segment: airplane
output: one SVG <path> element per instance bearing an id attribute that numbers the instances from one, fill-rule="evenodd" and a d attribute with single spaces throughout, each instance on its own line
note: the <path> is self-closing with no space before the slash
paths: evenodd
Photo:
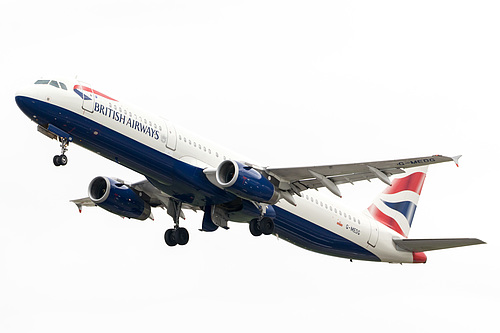
<path id="1" fill-rule="evenodd" d="M 187 245 L 190 233 L 179 222 L 186 217 L 182 210 L 204 211 L 200 231 L 213 232 L 220 228 L 229 229 L 229 222 L 248 223 L 252 236 L 272 235 L 308 250 L 323 254 L 347 259 L 396 263 L 423 263 L 427 261 L 426 251 L 486 243 L 475 238 L 408 239 L 415 212 L 429 165 L 451 161 L 457 164 L 460 156 L 450 157 L 439 155 L 360 163 L 280 168 L 257 164 L 157 115 L 143 111 L 94 89 L 92 85 L 76 79 L 61 79 L 43 78 L 17 91 L 15 101 L 22 112 L 36 124 L 38 131 L 48 137 L 59 141 L 61 153 L 53 157 L 54 166 L 63 166 L 68 163 L 67 152 L 70 144 L 74 143 L 143 175 L 145 179 L 134 184 L 117 178 L 98 176 L 89 183 L 88 197 L 72 200 L 81 213 L 83 207 L 97 206 L 121 217 L 140 220 L 154 219 L 152 208 L 163 208 L 173 220 L 174 226 L 165 231 L 164 240 L 168 246 Z M 325 188 L 335 196 L 342 197 L 339 185 L 377 178 L 388 186 L 366 210 L 360 212 L 345 207 L 331 197 L 314 190 Z"/>

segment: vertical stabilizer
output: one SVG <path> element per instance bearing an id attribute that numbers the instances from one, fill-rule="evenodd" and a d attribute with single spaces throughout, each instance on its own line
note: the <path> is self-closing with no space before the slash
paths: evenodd
<path id="1" fill-rule="evenodd" d="M 408 169 L 411 171 L 404 174 L 397 178 L 393 178 L 392 185 L 387 187 L 380 195 L 376 197 L 372 204 L 368 209 L 368 211 L 374 219 L 394 230 L 403 236 L 408 238 L 408 236 L 426 175 L 427 170 L 427 166 L 423 167 Z"/>

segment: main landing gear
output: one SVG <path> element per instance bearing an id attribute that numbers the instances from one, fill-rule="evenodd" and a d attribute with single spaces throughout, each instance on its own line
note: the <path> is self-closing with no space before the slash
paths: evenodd
<path id="1" fill-rule="evenodd" d="M 263 217 L 262 219 L 254 219 L 250 221 L 249 226 L 250 232 L 253 236 L 268 235 L 272 234 L 274 231 L 274 222 L 271 218 L 267 217 Z"/>
<path id="2" fill-rule="evenodd" d="M 61 137 L 60 136 L 60 140 L 61 144 L 60 143 L 61 151 L 61 155 L 55 155 L 53 158 L 53 162 L 55 166 L 64 166 L 67 164 L 68 160 L 67 156 L 65 154 L 68 149 L 69 141 L 67 138 Z"/>
<path id="3" fill-rule="evenodd" d="M 167 212 L 173 218 L 174 222 L 174 228 L 166 230 L 164 237 L 165 242 L 169 246 L 181 245 L 186 245 L 189 240 L 189 235 L 188 230 L 179 226 L 179 220 L 182 213 L 181 209 L 182 207 L 182 202 L 171 198 L 168 203 Z"/>

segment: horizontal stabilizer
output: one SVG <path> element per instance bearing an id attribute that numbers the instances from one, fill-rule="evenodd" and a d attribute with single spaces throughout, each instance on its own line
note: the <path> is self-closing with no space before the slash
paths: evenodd
<path id="1" fill-rule="evenodd" d="M 444 249 L 465 246 L 483 244 L 487 244 L 479 239 L 473 238 L 445 238 L 443 239 L 393 239 L 394 243 L 401 249 L 413 252 L 421 252 Z"/>

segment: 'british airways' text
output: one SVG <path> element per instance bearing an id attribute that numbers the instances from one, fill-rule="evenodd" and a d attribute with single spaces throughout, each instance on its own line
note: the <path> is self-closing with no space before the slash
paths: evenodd
<path id="1" fill-rule="evenodd" d="M 160 136 L 158 130 L 154 129 L 149 126 L 131 118 L 121 113 L 116 111 L 111 108 L 105 106 L 95 102 L 94 108 L 94 112 L 97 112 L 129 127 L 145 134 L 156 140 L 158 140 Z"/>

